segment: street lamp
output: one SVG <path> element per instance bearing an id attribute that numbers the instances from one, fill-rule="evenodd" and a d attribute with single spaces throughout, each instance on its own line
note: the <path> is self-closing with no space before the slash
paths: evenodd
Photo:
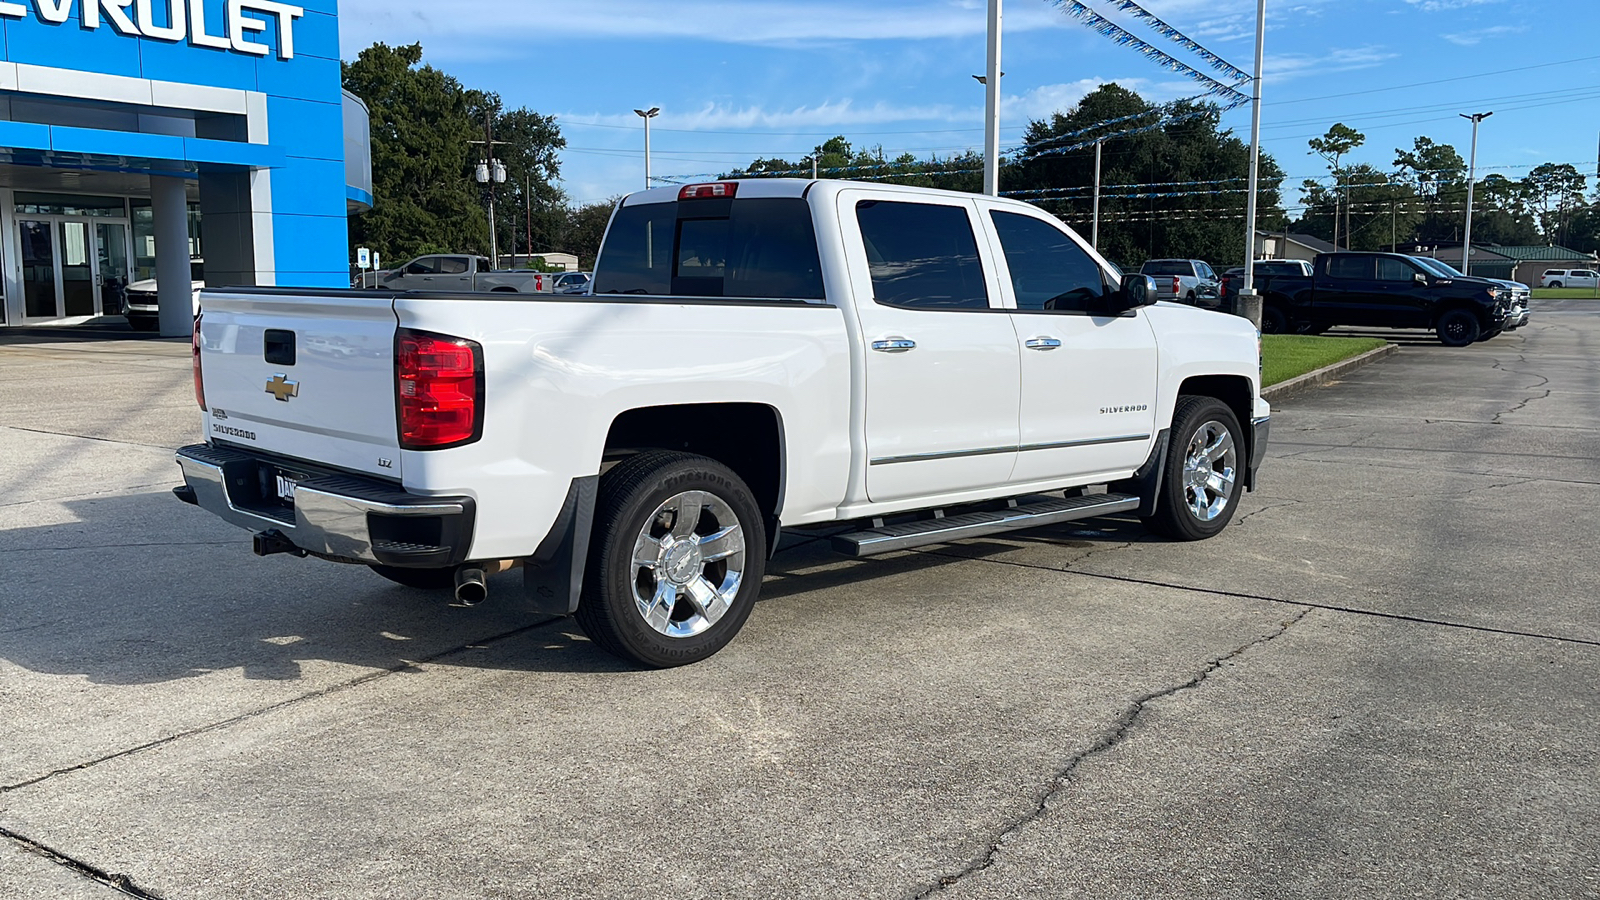
<path id="1" fill-rule="evenodd" d="M 1472 140 L 1470 156 L 1467 200 L 1465 224 L 1463 234 L 1463 245 L 1461 270 L 1463 274 L 1470 274 L 1469 269 L 1473 192 L 1475 177 L 1475 163 L 1476 145 L 1479 123 L 1494 113 L 1490 111 L 1476 114 L 1458 114 L 1463 118 L 1471 120 L 1473 125 Z"/>
<path id="2" fill-rule="evenodd" d="M 660 111 L 660 107 L 652 107 L 647 110 L 634 108 L 635 113 L 644 119 L 645 155 L 645 188 L 649 189 L 651 185 L 650 140 L 650 120 L 658 115 Z"/>

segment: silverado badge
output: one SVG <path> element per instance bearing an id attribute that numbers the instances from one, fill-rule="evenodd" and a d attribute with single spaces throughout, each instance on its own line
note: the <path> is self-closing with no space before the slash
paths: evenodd
<path id="1" fill-rule="evenodd" d="M 298 396 L 299 385 L 297 381 L 288 380 L 284 374 L 276 374 L 266 382 L 265 391 L 271 394 L 279 401 L 286 402 L 292 397 Z"/>

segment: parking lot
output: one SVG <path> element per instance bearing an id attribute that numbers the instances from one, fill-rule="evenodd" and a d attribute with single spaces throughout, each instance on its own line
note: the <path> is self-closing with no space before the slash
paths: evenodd
<path id="1" fill-rule="evenodd" d="M 482 607 L 457 608 L 354 567 L 249 554 L 249 535 L 173 498 L 173 449 L 199 434 L 186 342 L 16 332 L 0 343 L 0 897 L 337 898 L 552 897 L 1600 897 L 1600 300 L 1537 300 L 1531 326 L 1461 350 L 1410 340 L 1396 356 L 1278 405 L 1262 485 L 1219 539 L 1183 545 L 1152 538 L 1133 520 L 1095 520 L 863 561 L 793 537 L 774 561 L 762 601 L 737 640 L 707 663 L 666 671 L 636 671 L 593 649 L 568 619 L 540 619 L 514 602 L 515 572 Z"/>

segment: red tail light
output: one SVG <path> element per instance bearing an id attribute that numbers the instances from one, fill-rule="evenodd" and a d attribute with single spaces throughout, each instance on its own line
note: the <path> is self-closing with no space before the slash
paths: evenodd
<path id="1" fill-rule="evenodd" d="M 719 182 L 717 183 L 710 183 L 687 185 L 680 189 L 678 200 L 722 198 L 734 198 L 738 187 L 737 182 Z"/>
<path id="2" fill-rule="evenodd" d="M 1181 279 L 1177 276 L 1172 277 L 1172 292 L 1176 295 L 1180 293 L 1181 289 Z"/>
<path id="3" fill-rule="evenodd" d="M 406 329 L 398 331 L 396 351 L 397 405 L 401 448 L 417 450 L 437 449 L 470 443 L 481 436 L 484 383 L 481 345 L 473 341 Z"/>
<path id="4" fill-rule="evenodd" d="M 205 412 L 207 408 L 205 400 L 202 376 L 201 351 L 201 317 L 197 315 L 194 320 L 192 335 L 192 370 L 195 399 L 200 409 Z"/>

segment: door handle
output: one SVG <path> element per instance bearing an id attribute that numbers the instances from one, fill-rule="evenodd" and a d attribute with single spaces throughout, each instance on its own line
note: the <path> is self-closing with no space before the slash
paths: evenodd
<path id="1" fill-rule="evenodd" d="M 887 339 L 878 340 L 871 342 L 871 348 L 876 351 L 892 353 L 899 353 L 911 350 L 916 347 L 915 341 L 900 337 L 892 337 Z"/>
<path id="2" fill-rule="evenodd" d="M 1052 337 L 1044 336 L 1031 338 L 1025 341 L 1025 348 L 1036 350 L 1051 350 L 1059 348 L 1062 344 L 1061 340 Z"/>

